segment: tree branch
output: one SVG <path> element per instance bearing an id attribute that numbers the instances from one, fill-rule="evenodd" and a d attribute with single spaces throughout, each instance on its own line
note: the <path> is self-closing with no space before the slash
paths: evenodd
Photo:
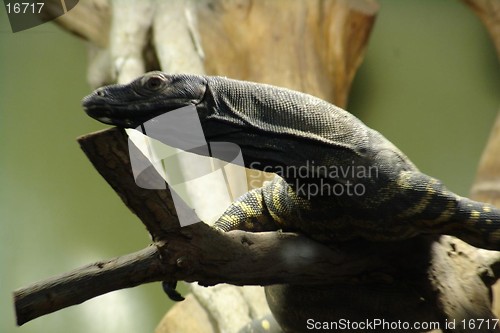
<path id="1" fill-rule="evenodd" d="M 127 139 L 122 130 L 114 128 L 80 138 L 80 144 L 96 168 L 121 197 L 130 209 L 139 217 L 153 237 L 155 245 L 135 253 L 86 266 L 71 272 L 42 281 L 14 292 L 17 321 L 19 325 L 38 317 L 81 302 L 114 290 L 136 286 L 143 283 L 168 279 L 175 280 L 196 281 L 206 286 L 224 282 L 236 285 L 266 285 L 278 283 L 323 284 L 327 281 L 332 282 L 349 280 L 351 276 L 368 274 L 376 268 L 379 272 L 383 266 L 389 272 L 396 270 L 387 264 L 387 256 L 393 256 L 395 245 L 382 246 L 373 244 L 371 251 L 366 252 L 366 247 L 358 247 L 356 243 L 344 245 L 342 249 L 334 250 L 296 234 L 279 232 L 251 233 L 240 231 L 220 233 L 203 223 L 196 224 L 182 228 L 178 224 L 169 191 L 140 189 L 134 181 L 128 156 Z"/>
<path id="2" fill-rule="evenodd" d="M 429 241 L 418 238 L 404 242 L 384 243 L 373 243 L 362 241 L 350 242 L 333 249 L 296 234 L 278 232 L 250 233 L 239 230 L 221 234 L 202 222 L 181 228 L 177 220 L 170 195 L 166 190 L 148 190 L 137 187 L 132 176 L 126 136 L 122 130 L 114 128 L 79 138 L 80 145 L 96 168 L 121 197 L 130 209 L 139 217 L 153 237 L 154 245 L 136 253 L 93 264 L 15 291 L 16 314 L 20 325 L 39 316 L 76 304 L 104 293 L 153 281 L 171 280 L 197 281 L 202 285 L 212 285 L 225 282 L 237 285 L 268 285 L 280 283 L 299 285 L 349 284 L 364 278 L 383 284 L 391 283 L 395 277 L 407 281 L 421 279 L 429 258 L 416 248 L 428 249 Z"/>
<path id="3" fill-rule="evenodd" d="M 69 306 L 81 303 L 91 298 L 116 290 L 135 286 L 147 282 L 156 281 L 155 277 L 161 274 L 161 263 L 158 252 L 153 245 L 144 250 L 124 256 L 104 261 L 97 262 L 77 269 L 73 271 L 41 281 L 15 291 L 14 295 L 17 324 L 21 325 L 33 319 Z"/>

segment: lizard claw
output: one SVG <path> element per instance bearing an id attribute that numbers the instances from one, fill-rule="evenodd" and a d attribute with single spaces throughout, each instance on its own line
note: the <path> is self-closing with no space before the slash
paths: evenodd
<path id="1" fill-rule="evenodd" d="M 164 291 L 171 300 L 174 301 L 179 302 L 184 300 L 185 299 L 180 293 L 176 291 L 177 281 L 162 281 L 162 287 Z"/>

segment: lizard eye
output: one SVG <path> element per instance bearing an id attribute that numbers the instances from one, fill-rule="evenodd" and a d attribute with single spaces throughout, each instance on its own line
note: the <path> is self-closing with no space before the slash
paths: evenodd
<path id="1" fill-rule="evenodd" d="M 143 82 L 143 86 L 148 90 L 154 91 L 158 90 L 163 87 L 165 80 L 162 76 L 156 75 L 155 76 L 147 77 Z"/>

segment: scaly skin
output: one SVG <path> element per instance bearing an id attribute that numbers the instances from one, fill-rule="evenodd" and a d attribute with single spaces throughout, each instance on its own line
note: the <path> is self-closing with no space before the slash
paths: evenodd
<path id="1" fill-rule="evenodd" d="M 252 190 L 233 203 L 215 225 L 217 229 L 225 231 L 240 229 L 252 231 L 269 230 L 290 230 L 302 232 L 313 238 L 326 243 L 347 240 L 359 237 L 374 241 L 389 241 L 406 239 L 421 234 L 447 234 L 459 237 L 477 247 L 500 250 L 500 212 L 497 208 L 459 196 L 447 190 L 439 181 L 420 172 L 407 157 L 379 133 L 369 128 L 351 114 L 333 105 L 309 95 L 268 85 L 232 80 L 226 78 L 192 75 L 170 75 L 159 72 L 151 72 L 126 85 L 114 85 L 100 88 L 83 100 L 84 108 L 89 115 L 105 123 L 123 127 L 134 127 L 163 113 L 188 105 L 195 105 L 207 141 L 233 142 L 240 147 L 247 167 L 267 171 L 274 171 L 281 176 L 261 188 Z"/>

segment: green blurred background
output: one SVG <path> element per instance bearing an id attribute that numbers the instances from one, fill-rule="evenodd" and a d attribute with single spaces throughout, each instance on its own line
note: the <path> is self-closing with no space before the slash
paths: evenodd
<path id="1" fill-rule="evenodd" d="M 86 51 L 84 42 L 49 23 L 14 35 L 10 29 L 3 6 L 0 10 L 0 148 L 0 332 L 152 332 L 170 304 L 157 283 L 111 293 L 33 321 L 16 329 L 12 301 L 12 291 L 19 287 L 91 262 L 131 252 L 145 247 L 150 241 L 144 228 L 91 166 L 75 142 L 77 136 L 105 127 L 86 117 L 80 106 L 80 99 L 91 91 L 86 82 Z M 500 105 L 500 67 L 488 35 L 477 17 L 458 0 L 380 0 L 381 8 L 369 45 L 367 55 L 354 83 L 349 109 L 372 127 L 380 131 L 404 151 L 423 171 L 444 181 L 447 186 L 462 195 L 467 194 L 474 177 L 479 158 Z"/>

